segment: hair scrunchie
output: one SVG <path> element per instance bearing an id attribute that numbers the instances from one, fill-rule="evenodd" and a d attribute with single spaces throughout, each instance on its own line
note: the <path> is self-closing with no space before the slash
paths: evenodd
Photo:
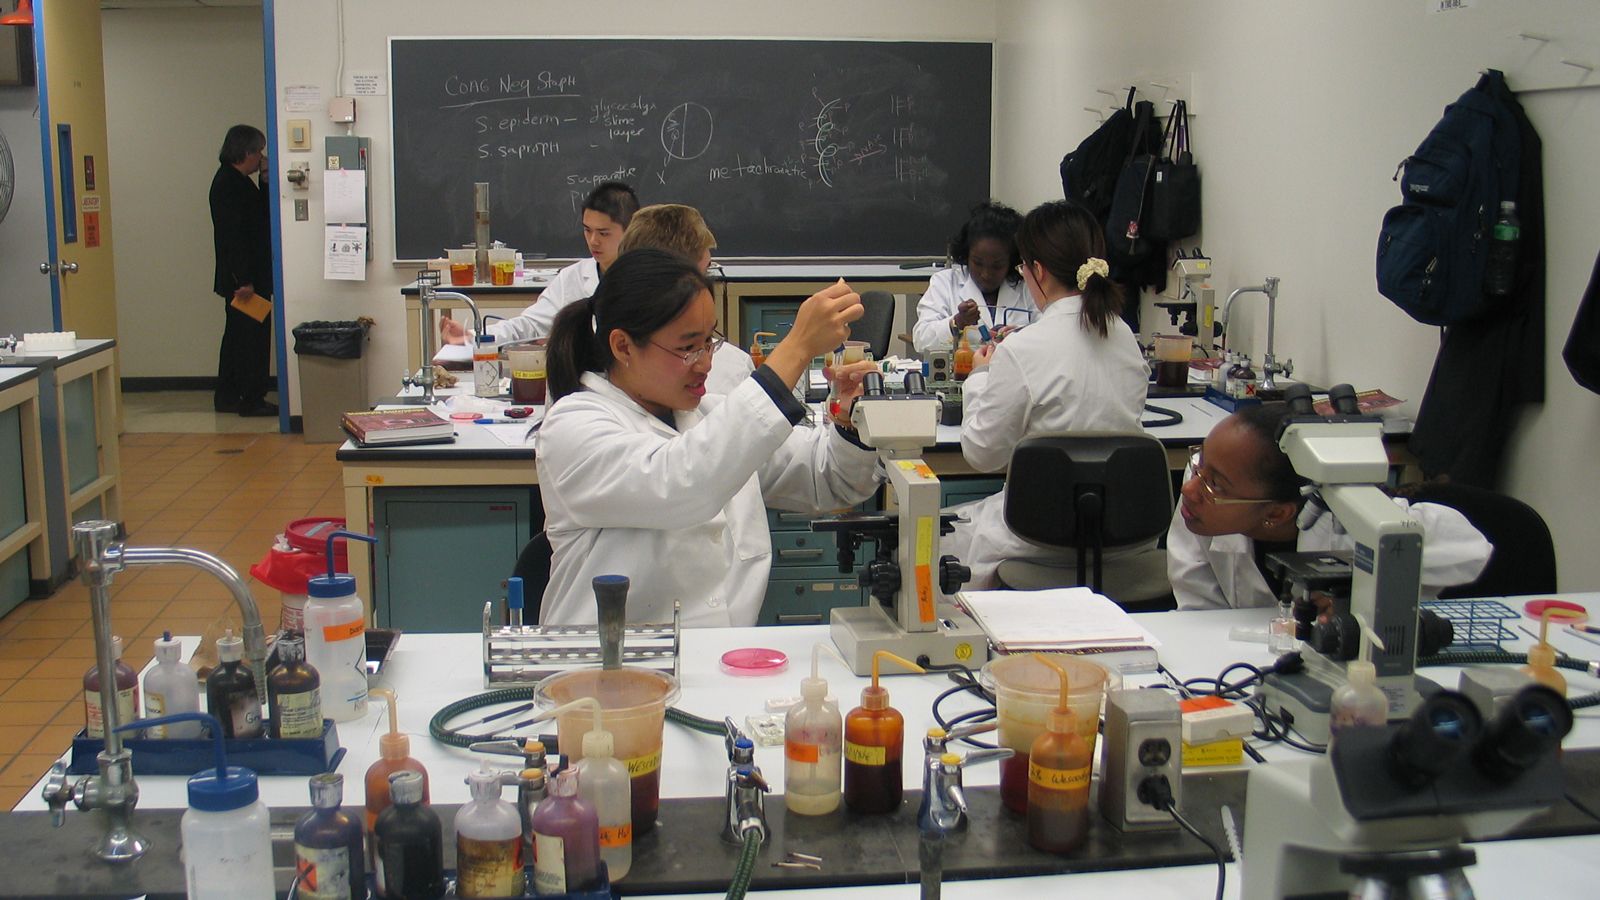
<path id="1" fill-rule="evenodd" d="M 1077 286 L 1080 291 L 1085 289 L 1090 278 L 1095 275 L 1109 277 L 1109 266 L 1105 259 L 1090 257 L 1077 269 Z"/>

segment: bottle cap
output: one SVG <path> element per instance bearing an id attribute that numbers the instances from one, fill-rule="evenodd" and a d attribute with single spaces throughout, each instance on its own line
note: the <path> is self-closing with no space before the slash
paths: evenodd
<path id="1" fill-rule="evenodd" d="M 173 638 L 170 631 L 163 632 L 163 636 L 154 642 L 155 658 L 160 662 L 181 662 L 182 647 L 181 642 Z"/>
<path id="2" fill-rule="evenodd" d="M 497 800 L 501 798 L 501 784 L 498 773 L 489 769 L 486 761 L 478 770 L 468 774 L 467 781 L 472 798 L 477 801 Z"/>
<path id="3" fill-rule="evenodd" d="M 801 679 L 800 686 L 800 691 L 802 698 L 808 701 L 815 701 L 824 699 L 828 692 L 829 687 L 826 679 L 811 677 Z"/>
<path id="4" fill-rule="evenodd" d="M 870 685 L 862 689 L 861 698 L 861 708 L 869 710 L 879 710 L 889 707 L 889 693 L 887 689 L 879 686 Z"/>
<path id="5" fill-rule="evenodd" d="M 1371 661 L 1357 659 L 1346 663 L 1346 674 L 1348 682 L 1354 685 L 1370 685 L 1375 684 L 1377 675 L 1375 666 Z"/>
<path id="6" fill-rule="evenodd" d="M 477 336 L 477 344 L 492 344 L 497 340 L 494 334 L 481 334 Z"/>
<path id="7" fill-rule="evenodd" d="M 420 773 L 409 771 L 394 772 L 389 776 L 390 794 L 393 803 L 407 805 L 421 803 L 424 791 L 424 780 Z"/>
<path id="8" fill-rule="evenodd" d="M 356 595 L 355 576 L 347 574 L 336 573 L 331 575 L 321 575 L 313 576 L 307 579 L 307 593 L 309 597 L 321 599 L 333 599 Z"/>
<path id="9" fill-rule="evenodd" d="M 1556 661 L 1556 651 L 1552 644 L 1540 642 L 1531 646 L 1527 653 L 1528 665 L 1547 668 L 1553 668 Z"/>
<path id="10" fill-rule="evenodd" d="M 608 758 L 614 755 L 614 739 L 609 731 L 599 730 L 590 730 L 584 734 L 582 742 L 582 750 L 584 758 Z"/>
<path id="11" fill-rule="evenodd" d="M 115 660 L 120 660 L 123 654 L 124 646 L 122 637 L 114 635 L 111 639 L 112 655 Z"/>
<path id="12" fill-rule="evenodd" d="M 248 806 L 260 799 L 256 775 L 251 769 L 235 766 L 226 766 L 226 779 L 219 779 L 215 768 L 205 769 L 189 778 L 187 784 L 188 803 L 192 809 L 209 812 L 227 812 Z"/>
<path id="13" fill-rule="evenodd" d="M 578 792 L 578 780 L 579 774 L 576 769 L 569 767 L 558 773 L 551 788 L 552 795 L 559 797 L 569 797 L 576 796 Z"/>
<path id="14" fill-rule="evenodd" d="M 277 656 L 280 664 L 304 661 L 306 657 L 303 638 L 286 634 L 275 642 Z"/>
<path id="15" fill-rule="evenodd" d="M 309 778 L 309 791 L 312 804 L 315 808 L 323 810 L 336 809 L 342 804 L 344 777 L 338 773 L 320 773 Z"/>
<path id="16" fill-rule="evenodd" d="M 1058 733 L 1064 733 L 1077 732 L 1077 716 L 1070 708 L 1054 707 L 1047 716 L 1047 730 Z"/>
<path id="17" fill-rule="evenodd" d="M 242 651 L 243 643 L 242 639 L 234 635 L 232 629 L 227 628 L 223 637 L 216 639 L 219 662 L 236 662 L 242 659 Z"/>

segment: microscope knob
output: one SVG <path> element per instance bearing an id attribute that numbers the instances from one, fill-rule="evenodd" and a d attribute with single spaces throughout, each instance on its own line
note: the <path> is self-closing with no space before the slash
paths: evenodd
<path id="1" fill-rule="evenodd" d="M 957 557 L 949 554 L 940 559 L 940 590 L 947 595 L 953 595 L 960 587 L 972 578 L 970 568 L 960 563 Z"/>
<path id="2" fill-rule="evenodd" d="M 861 586 L 868 589 L 871 595 L 887 602 L 897 595 L 901 586 L 901 573 L 898 565 L 891 561 L 883 560 L 874 560 L 863 566 L 858 580 Z"/>
<path id="3" fill-rule="evenodd" d="M 1311 641 L 1312 648 L 1333 660 L 1347 660 L 1356 658 L 1356 651 L 1359 647 L 1359 624 L 1350 615 L 1336 614 L 1326 621 L 1319 621 L 1313 626 Z"/>

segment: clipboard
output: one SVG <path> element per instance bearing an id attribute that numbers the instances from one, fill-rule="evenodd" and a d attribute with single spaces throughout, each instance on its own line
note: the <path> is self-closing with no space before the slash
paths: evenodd
<path id="1" fill-rule="evenodd" d="M 229 305 L 258 322 L 263 322 L 273 311 L 272 302 L 252 292 L 247 299 L 236 296 L 229 301 Z"/>

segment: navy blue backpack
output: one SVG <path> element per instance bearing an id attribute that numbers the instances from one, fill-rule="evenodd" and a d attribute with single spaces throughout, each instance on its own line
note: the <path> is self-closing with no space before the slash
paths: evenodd
<path id="1" fill-rule="evenodd" d="M 1444 116 L 1395 175 L 1402 187 L 1403 203 L 1389 210 L 1383 221 L 1375 259 L 1378 291 L 1418 321 L 1429 325 L 1449 326 L 1476 319 L 1505 301 L 1484 293 L 1483 282 L 1488 245 L 1501 200 L 1516 200 L 1520 145 L 1517 124 L 1509 106 L 1515 102 L 1500 71 L 1488 70 L 1474 87 L 1445 109 Z"/>

